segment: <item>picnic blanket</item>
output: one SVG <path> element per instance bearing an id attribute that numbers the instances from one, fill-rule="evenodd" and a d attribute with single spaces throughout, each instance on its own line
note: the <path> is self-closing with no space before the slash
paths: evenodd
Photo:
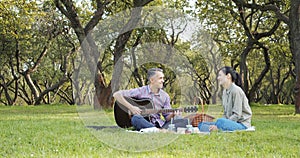
<path id="1" fill-rule="evenodd" d="M 169 131 L 166 129 L 162 129 L 164 130 L 154 127 L 150 127 L 152 128 L 144 128 L 139 131 L 133 130 L 125 130 L 126 132 L 141 133 L 139 134 L 148 133 L 167 133 L 182 134 L 186 134 L 185 132 L 186 128 L 177 128 L 177 132 Z M 95 130 L 110 129 L 120 129 L 120 127 L 116 126 L 86 126 L 86 127 L 95 129 Z M 255 131 L 255 126 L 251 126 L 251 127 L 244 130 L 226 131 L 220 131 L 225 133 L 242 132 L 251 132 Z M 201 132 L 198 127 L 193 127 L 193 134 L 210 134 L 210 132 Z"/>
<path id="2" fill-rule="evenodd" d="M 230 132 L 228 133 L 235 132 L 251 132 L 255 131 L 255 126 L 252 126 L 244 130 L 240 130 L 230 131 L 221 131 L 224 132 Z"/>
<path id="3" fill-rule="evenodd" d="M 152 128 L 144 128 L 139 131 L 127 130 L 126 131 L 128 132 L 139 133 L 143 134 L 141 133 L 167 133 L 182 134 L 186 134 L 185 132 L 186 128 L 177 128 L 177 131 L 176 132 L 165 130 L 167 129 L 162 130 L 158 128 L 154 127 L 150 127 Z M 244 130 L 227 131 L 220 131 L 223 132 L 227 133 L 226 132 L 230 133 L 235 132 L 251 132 L 255 131 L 255 126 L 251 126 L 251 127 Z M 210 132 L 203 132 L 199 131 L 199 128 L 198 127 L 194 127 L 192 133 L 195 134 L 210 134 Z"/>

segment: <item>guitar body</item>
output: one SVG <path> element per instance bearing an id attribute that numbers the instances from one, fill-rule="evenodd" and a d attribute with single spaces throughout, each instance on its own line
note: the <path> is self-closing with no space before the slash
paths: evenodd
<path id="1" fill-rule="evenodd" d="M 127 128 L 132 127 L 131 121 L 131 117 L 129 109 L 118 102 L 116 100 L 114 107 L 114 114 L 115 120 L 118 126 L 122 128 Z M 124 97 L 129 103 L 133 105 L 138 107 L 143 110 L 144 109 L 153 109 L 153 103 L 151 99 L 136 99 L 125 97 Z"/>
<path id="2" fill-rule="evenodd" d="M 146 117 L 149 117 L 151 113 L 152 114 L 164 112 L 170 112 L 179 111 L 183 111 L 187 113 L 192 112 L 197 112 L 198 110 L 199 109 L 195 106 L 191 107 L 187 107 L 178 109 L 154 109 L 154 107 L 153 103 L 151 99 L 137 99 L 126 97 L 124 97 L 128 102 L 134 106 L 138 107 L 142 110 L 141 115 L 147 119 Z M 122 128 L 128 128 L 132 127 L 131 121 L 131 117 L 130 110 L 126 107 L 117 101 L 116 101 L 114 105 L 114 114 L 115 120 L 118 126 Z"/>

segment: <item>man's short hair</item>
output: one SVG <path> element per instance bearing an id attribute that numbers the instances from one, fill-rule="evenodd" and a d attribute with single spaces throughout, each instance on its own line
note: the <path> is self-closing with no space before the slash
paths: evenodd
<path id="1" fill-rule="evenodd" d="M 163 70 L 159 68 L 150 68 L 152 69 L 148 69 L 147 74 L 147 78 L 149 82 L 150 80 L 150 78 L 154 76 L 157 71 L 162 72 L 163 72 Z"/>

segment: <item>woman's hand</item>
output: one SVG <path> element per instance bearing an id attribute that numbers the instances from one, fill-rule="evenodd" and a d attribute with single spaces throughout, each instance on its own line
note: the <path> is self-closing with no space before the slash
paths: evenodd
<path id="1" fill-rule="evenodd" d="M 209 126 L 209 131 L 217 131 L 218 129 L 216 125 L 213 125 Z"/>

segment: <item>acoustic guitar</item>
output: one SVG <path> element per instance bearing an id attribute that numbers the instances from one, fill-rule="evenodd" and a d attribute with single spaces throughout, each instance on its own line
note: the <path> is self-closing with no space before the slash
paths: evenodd
<path id="1" fill-rule="evenodd" d="M 145 99 L 137 99 L 126 97 L 124 97 L 129 103 L 140 108 L 142 110 L 141 115 L 147 119 L 151 114 L 166 112 L 171 112 L 178 111 L 188 113 L 195 112 L 199 111 L 198 110 L 197 106 L 186 107 L 182 108 L 172 109 L 154 109 L 154 106 L 152 100 L 147 98 Z M 116 101 L 114 105 L 114 117 L 116 122 L 119 127 L 123 128 L 127 128 L 132 127 L 131 120 L 131 116 L 132 116 L 129 109 L 117 101 Z"/>

